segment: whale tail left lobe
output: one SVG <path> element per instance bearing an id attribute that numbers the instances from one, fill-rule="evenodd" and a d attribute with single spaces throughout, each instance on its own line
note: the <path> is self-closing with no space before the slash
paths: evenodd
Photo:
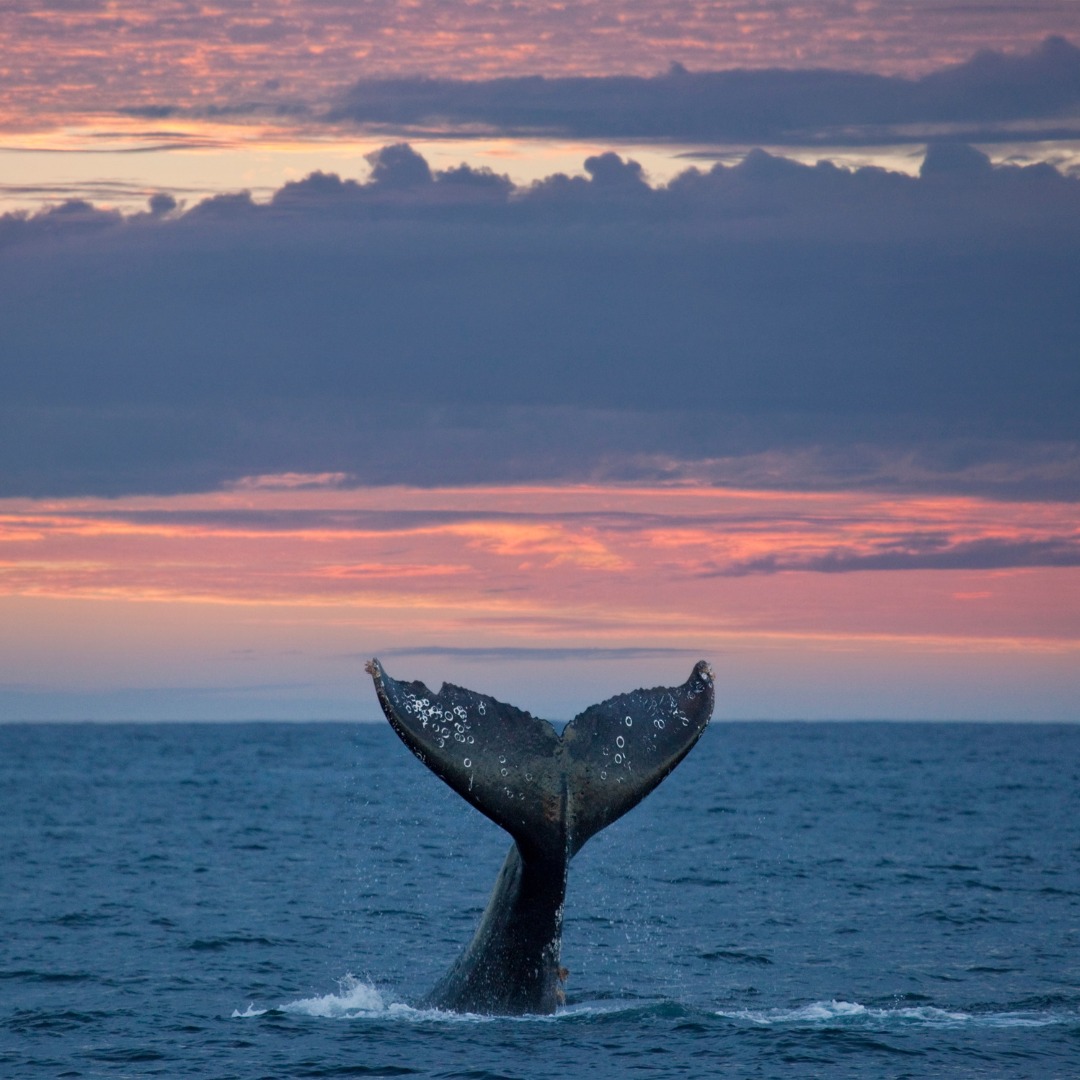
<path id="1" fill-rule="evenodd" d="M 614 697 L 579 714 L 559 735 L 549 723 L 493 698 L 446 683 L 435 694 L 422 683 L 394 681 L 375 658 L 366 665 L 389 723 L 415 755 L 446 783 L 515 839 L 474 939 L 427 1000 L 436 1006 L 486 1012 L 551 1012 L 559 999 L 559 953 L 567 864 L 588 839 L 628 811 L 657 786 L 688 753 L 709 723 L 714 697 L 712 669 L 702 660 L 681 687 L 640 690 Z"/>

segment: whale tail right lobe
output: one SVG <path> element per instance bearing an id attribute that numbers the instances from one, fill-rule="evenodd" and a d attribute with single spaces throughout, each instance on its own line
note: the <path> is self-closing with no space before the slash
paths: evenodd
<path id="1" fill-rule="evenodd" d="M 431 1005 L 485 1012 L 551 1012 L 557 1004 L 562 911 L 568 862 L 589 838 L 627 812 L 657 786 L 690 751 L 711 718 L 714 697 L 712 669 L 701 660 L 682 686 L 644 689 L 614 697 L 579 714 L 559 735 L 550 724 L 493 698 L 446 683 L 435 694 L 420 682 L 400 682 L 388 676 L 377 659 L 365 666 L 373 678 L 381 707 L 395 731 L 424 764 L 480 811 L 511 834 L 514 842 L 474 939 L 430 996 Z"/>
<path id="2" fill-rule="evenodd" d="M 587 709 L 568 724 L 561 737 L 567 762 L 569 855 L 573 856 L 591 837 L 627 812 L 660 784 L 691 750 L 708 725 L 714 706 L 713 672 L 705 661 L 698 662 L 687 681 L 679 687 L 644 689 L 617 696 Z"/>

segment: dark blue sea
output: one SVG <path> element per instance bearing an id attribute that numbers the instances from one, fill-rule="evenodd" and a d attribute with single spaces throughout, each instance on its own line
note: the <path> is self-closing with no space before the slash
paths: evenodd
<path id="1" fill-rule="evenodd" d="M 590 842 L 571 866 L 562 955 L 570 974 L 566 1006 L 552 1018 L 480 1018 L 413 1008 L 469 938 L 508 846 L 508 838 L 426 771 L 384 725 L 305 724 L 0 726 L 0 1077 L 427 1077 L 482 1079 L 537 1077 L 1080 1077 L 1080 725 L 830 724 L 713 724 L 685 763 L 639 807 Z"/>

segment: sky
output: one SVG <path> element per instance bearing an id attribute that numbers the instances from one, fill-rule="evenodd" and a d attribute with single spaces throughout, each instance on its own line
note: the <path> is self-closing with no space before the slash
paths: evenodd
<path id="1" fill-rule="evenodd" d="M 650 0 L 237 3 L 16 2 L 0 15 L 0 720 L 374 719 L 378 709 L 362 663 L 377 654 L 394 677 L 468 685 L 555 720 L 632 687 L 682 682 L 700 657 L 716 668 L 718 719 L 1080 720 L 1080 6 L 1067 2 Z"/>

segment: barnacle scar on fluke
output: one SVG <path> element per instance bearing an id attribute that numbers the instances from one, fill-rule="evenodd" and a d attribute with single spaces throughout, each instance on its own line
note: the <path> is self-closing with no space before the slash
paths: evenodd
<path id="1" fill-rule="evenodd" d="M 392 727 L 422 763 L 480 811 L 506 830 L 514 840 L 474 937 L 422 1004 L 448 1010 L 498 1014 L 552 1013 L 563 998 L 561 985 L 568 973 L 560 964 L 561 933 L 568 864 L 588 839 L 635 806 L 666 777 L 694 746 L 710 720 L 714 702 L 713 672 L 705 660 L 697 663 L 685 684 L 670 688 L 640 689 L 589 707 L 558 734 L 549 723 L 491 697 L 445 683 L 436 695 L 420 682 L 400 682 L 388 676 L 376 658 L 364 667 L 373 678 L 379 702 Z"/>

